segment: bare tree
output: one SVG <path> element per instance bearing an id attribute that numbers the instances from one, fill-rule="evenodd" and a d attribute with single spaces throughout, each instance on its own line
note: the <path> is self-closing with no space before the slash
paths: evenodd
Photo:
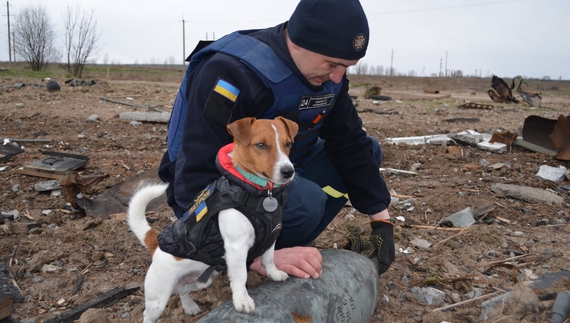
<path id="1" fill-rule="evenodd" d="M 57 56 L 57 51 L 54 46 L 55 34 L 54 29 L 45 7 L 40 4 L 36 7 L 31 6 L 23 9 L 15 16 L 14 27 L 14 40 L 16 53 L 31 65 L 31 69 L 35 71 L 39 71 L 46 68 L 50 60 L 55 60 Z"/>
<path id="2" fill-rule="evenodd" d="M 100 36 L 97 32 L 97 23 L 93 13 L 88 14 L 78 5 L 74 6 L 68 6 L 64 16 L 64 21 L 65 35 L 64 42 L 66 53 L 68 73 L 79 78 L 81 77 L 85 66 L 92 57 L 96 55 L 98 49 Z"/>

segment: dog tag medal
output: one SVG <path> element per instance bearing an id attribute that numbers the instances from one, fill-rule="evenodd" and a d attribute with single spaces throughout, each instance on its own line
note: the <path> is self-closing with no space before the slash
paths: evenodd
<path id="1" fill-rule="evenodd" d="M 278 207 L 278 203 L 277 199 L 273 198 L 272 196 L 268 196 L 263 200 L 262 204 L 264 208 L 267 212 L 274 212 Z"/>

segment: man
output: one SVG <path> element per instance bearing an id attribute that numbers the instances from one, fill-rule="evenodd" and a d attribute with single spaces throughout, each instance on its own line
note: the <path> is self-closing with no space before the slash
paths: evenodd
<path id="1" fill-rule="evenodd" d="M 277 267 L 291 275 L 306 278 L 317 278 L 322 272 L 322 258 L 317 248 L 304 247 L 317 237 L 335 217 L 350 196 L 352 205 L 361 212 L 370 215 L 372 230 L 371 240 L 351 239 L 348 248 L 380 259 L 380 274 L 387 270 L 394 258 L 393 224 L 388 211 L 390 196 L 385 183 L 378 172 L 382 156 L 378 142 L 365 134 L 360 119 L 348 93 L 347 68 L 356 64 L 365 54 L 368 45 L 369 33 L 367 18 L 358 0 L 301 0 L 288 22 L 266 29 L 235 32 L 222 38 L 193 55 L 176 99 L 168 131 L 168 150 L 164 155 L 159 171 L 160 179 L 170 184 L 167 194 L 169 204 L 179 218 L 187 211 L 196 195 L 205 187 L 220 176 L 214 162 L 217 150 L 233 140 L 226 129 L 227 124 L 244 117 L 273 118 L 279 115 L 297 122 L 300 128 L 289 157 L 296 167 L 296 176 L 287 188 L 288 200 L 283 209 L 283 224 L 281 234 L 276 243 L 275 262 Z M 258 258 L 249 268 L 265 274 Z"/>

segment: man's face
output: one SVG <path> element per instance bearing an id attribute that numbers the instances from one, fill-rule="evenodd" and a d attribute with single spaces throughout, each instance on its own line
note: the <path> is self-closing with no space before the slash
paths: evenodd
<path id="1" fill-rule="evenodd" d="M 291 43 L 289 47 L 291 55 L 301 73 L 308 79 L 311 84 L 318 86 L 330 80 L 336 84 L 340 83 L 348 67 L 357 64 L 359 60 L 347 60 L 330 57 L 307 50 Z"/>

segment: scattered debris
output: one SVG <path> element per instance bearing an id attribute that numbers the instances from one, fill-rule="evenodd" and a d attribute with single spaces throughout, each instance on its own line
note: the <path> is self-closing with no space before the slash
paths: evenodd
<path id="1" fill-rule="evenodd" d="M 557 184 L 564 180 L 566 176 L 567 168 L 563 166 L 555 167 L 550 166 L 546 165 L 541 165 L 538 172 L 535 176 L 541 179 L 553 182 Z"/>
<path id="2" fill-rule="evenodd" d="M 491 185 L 491 190 L 497 194 L 513 198 L 532 203 L 542 203 L 560 205 L 564 202 L 564 198 L 548 191 L 543 189 L 507 184 L 495 183 Z"/>
<path id="3" fill-rule="evenodd" d="M 433 94 L 438 94 L 441 92 L 438 90 L 436 90 L 430 87 L 426 88 L 425 87 L 423 91 L 424 93 Z"/>
<path id="4" fill-rule="evenodd" d="M 55 92 L 60 91 L 61 88 L 58 82 L 55 81 L 50 79 L 46 84 L 46 89 L 47 87 L 48 92 Z"/>
<path id="5" fill-rule="evenodd" d="M 384 114 L 388 114 L 390 115 L 395 114 L 399 114 L 399 111 L 395 110 L 379 111 L 374 109 L 368 108 L 364 109 L 358 110 L 359 113 L 369 113 Z"/>
<path id="6" fill-rule="evenodd" d="M 512 87 L 509 87 L 507 83 L 503 79 L 498 77 L 495 74 L 492 78 L 491 87 L 493 88 L 487 91 L 490 97 L 494 102 L 503 103 L 520 103 L 512 94 Z"/>
<path id="7" fill-rule="evenodd" d="M 365 90 L 364 97 L 368 99 L 369 98 L 372 96 L 379 95 L 381 94 L 381 87 L 375 86 L 371 86 L 373 87 L 370 87 Z"/>
<path id="8" fill-rule="evenodd" d="M 480 122 L 480 119 L 478 118 L 468 118 L 460 117 L 458 118 L 454 118 L 446 119 L 442 120 L 445 122 L 462 123 L 475 123 Z"/>
<path id="9" fill-rule="evenodd" d="M 570 160 L 570 120 L 568 116 L 560 115 L 557 120 L 545 118 L 538 116 L 530 116 L 525 119 L 522 131 L 523 139 L 515 141 L 515 143 L 528 149 L 546 154 L 550 156 L 556 156 L 557 159 L 564 160 Z"/>
<path id="10" fill-rule="evenodd" d="M 24 166 L 23 168 L 16 169 L 15 172 L 33 176 L 61 179 L 67 173 L 73 170 L 79 169 L 87 164 L 89 160 L 89 157 L 81 155 L 72 154 L 50 151 L 46 151 L 42 153 L 49 156 L 40 160 Z"/>
<path id="11" fill-rule="evenodd" d="M 67 84 L 73 87 L 80 86 L 91 86 L 97 84 L 94 80 L 89 81 L 74 79 L 76 78 L 72 78 L 65 81 L 65 84 Z"/>
<path id="12" fill-rule="evenodd" d="M 465 103 L 458 106 L 456 107 L 459 109 L 475 109 L 490 110 L 494 109 L 494 107 L 493 105 L 489 105 L 476 103 Z"/>
<path id="13" fill-rule="evenodd" d="M 51 181 L 39 182 L 34 185 L 34 190 L 37 192 L 42 192 L 54 190 L 61 189 L 60 182 L 59 180 L 49 180 Z"/>
<path id="14" fill-rule="evenodd" d="M 124 112 L 119 115 L 120 119 L 140 121 L 150 122 L 167 123 L 169 122 L 171 114 L 164 112 L 160 113 L 140 112 Z"/>
<path id="15" fill-rule="evenodd" d="M 495 143 L 495 142 L 504 144 L 508 147 L 509 151 L 512 145 L 512 144 L 518 136 L 518 134 L 516 131 L 512 132 L 508 131 L 503 131 L 505 132 L 494 132 L 492 136 L 489 141 L 489 143 Z"/>
<path id="16" fill-rule="evenodd" d="M 76 172 L 69 172 L 60 182 L 63 194 L 65 200 L 69 203 L 75 208 L 77 208 L 76 199 L 78 194 L 86 192 L 92 189 L 96 185 L 104 179 L 108 178 L 110 176 L 107 174 L 101 175 L 81 176 Z"/>
<path id="17" fill-rule="evenodd" d="M 364 94 L 364 98 L 367 99 L 386 101 L 392 100 L 391 99 L 391 97 L 383 95 L 381 95 L 381 88 L 376 86 L 374 86 L 367 89 L 366 90 Z"/>
<path id="18" fill-rule="evenodd" d="M 15 302 L 24 302 L 25 298 L 13 277 L 10 271 L 6 265 L 2 258 L 0 258 L 0 284 L 2 292 L 9 295 L 13 300 Z"/>
<path id="19" fill-rule="evenodd" d="M 473 130 L 468 130 L 460 133 L 450 133 L 449 132 L 448 137 L 456 141 L 475 147 L 481 142 L 483 141 L 483 136 L 479 133 Z"/>
<path id="20" fill-rule="evenodd" d="M 16 155 L 23 153 L 24 151 L 18 144 L 18 143 L 13 141 L 13 140 L 8 139 L 4 139 L 4 141 L 2 145 L 0 145 L 0 161 L 5 161 Z"/>
<path id="21" fill-rule="evenodd" d="M 570 310 L 570 291 L 564 291 L 558 293 L 556 297 L 553 305 L 551 310 L 550 319 L 552 319 L 554 323 L 561 323 L 565 322 L 568 317 Z"/>
<path id="22" fill-rule="evenodd" d="M 520 75 L 513 78 L 510 88 L 505 81 L 497 76 L 493 76 L 492 80 L 491 85 L 493 89 L 488 90 L 489 97 L 495 102 L 504 103 L 517 103 L 517 104 L 521 102 L 513 96 L 513 91 L 519 95 L 521 99 L 532 107 L 536 108 L 540 107 L 540 105 L 542 98 L 539 93 L 530 92 L 526 92 L 521 89 L 521 85 L 524 83 L 528 86 L 523 80 Z"/>
<path id="23" fill-rule="evenodd" d="M 537 108 L 539 108 L 541 103 L 542 97 L 539 95 L 542 93 L 526 92 L 521 89 L 522 82 L 528 86 L 528 84 L 527 83 L 523 81 L 522 77 L 520 75 L 513 78 L 513 80 L 512 89 L 518 94 L 521 96 L 524 101 L 532 107 Z"/>
<path id="24" fill-rule="evenodd" d="M 12 297 L 7 294 L 6 294 L 0 290 L 0 321 L 10 316 L 13 312 L 13 301 Z"/>
<path id="25" fill-rule="evenodd" d="M 383 140 L 389 143 L 394 144 L 404 143 L 410 145 L 421 145 L 428 144 L 441 145 L 445 143 L 453 143 L 452 139 L 445 135 L 429 135 L 425 136 L 406 137 L 390 138 L 386 138 Z"/>
<path id="26" fill-rule="evenodd" d="M 412 287 L 412 294 L 414 298 L 420 302 L 424 303 L 431 306 L 440 306 L 444 304 L 445 299 L 446 295 L 445 292 L 439 290 L 432 287 L 425 287 L 421 288 L 417 287 Z"/>
<path id="27" fill-rule="evenodd" d="M 159 178 L 157 168 L 138 176 L 133 177 L 114 186 L 103 193 L 93 198 L 81 197 L 77 197 L 71 194 L 77 190 L 66 193 L 66 201 L 73 197 L 75 203 L 79 209 L 84 211 L 86 215 L 100 218 L 105 220 L 116 214 L 126 213 L 128 204 L 134 192 L 142 185 L 161 182 Z M 165 195 L 162 196 L 150 202 L 147 208 L 147 212 L 165 210 L 168 206 Z M 62 182 L 62 186 L 66 185 Z"/>
<path id="28" fill-rule="evenodd" d="M 471 208 L 469 207 L 468 207 L 456 213 L 445 218 L 442 224 L 449 223 L 451 223 L 453 227 L 462 228 L 468 227 L 475 223 L 475 221 L 473 213 Z"/>
<path id="29" fill-rule="evenodd" d="M 116 288 L 111 290 L 98 296 L 97 298 L 73 309 L 58 315 L 54 318 L 45 321 L 45 323 L 60 323 L 73 322 L 78 319 L 79 319 L 82 313 L 91 308 L 101 308 L 115 302 L 120 299 L 132 294 L 140 289 L 139 287 L 129 288 L 131 289 Z"/>
<path id="30" fill-rule="evenodd" d="M 381 168 L 379 169 L 382 173 L 384 171 L 388 174 L 400 175 L 413 176 L 418 175 L 418 173 L 411 171 L 401 170 L 390 168 Z"/>
<path id="31" fill-rule="evenodd" d="M 549 136 L 558 151 L 557 158 L 563 160 L 570 160 L 570 120 L 567 116 L 560 115 L 557 122 L 554 126 L 554 130 Z"/>
<path id="32" fill-rule="evenodd" d="M 13 89 L 19 90 L 24 87 L 32 87 L 43 88 L 44 86 L 43 84 L 27 83 L 15 83 L 15 84 L 11 86 L 7 86 L 0 88 L 0 90 L 4 90 Z"/>

